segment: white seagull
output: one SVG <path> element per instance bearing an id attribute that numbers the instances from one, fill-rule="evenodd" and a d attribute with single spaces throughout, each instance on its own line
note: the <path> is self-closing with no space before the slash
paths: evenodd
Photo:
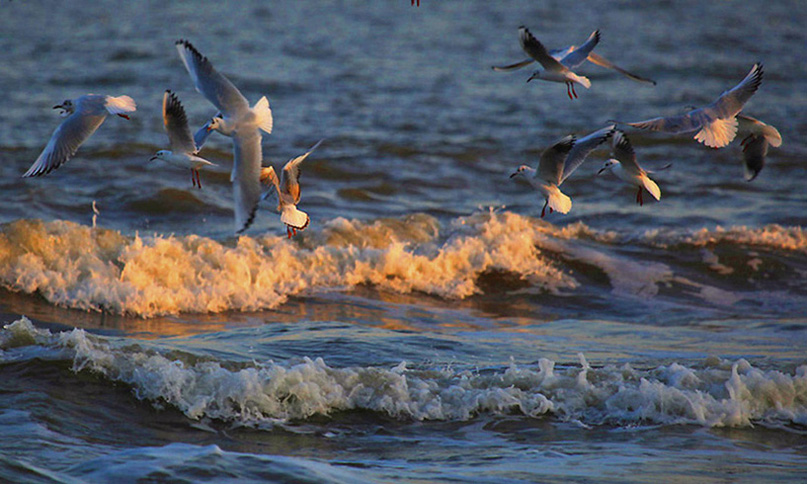
<path id="1" fill-rule="evenodd" d="M 519 175 L 525 177 L 528 181 L 546 200 L 540 216 L 544 218 L 547 205 L 550 209 L 550 213 L 555 210 L 564 214 L 568 213 L 572 204 L 571 199 L 560 191 L 559 187 L 583 162 L 589 154 L 612 135 L 615 129 L 613 124 L 592 133 L 578 140 L 574 135 L 568 135 L 543 152 L 540 159 L 538 170 L 522 164 L 509 178 Z"/>
<path id="2" fill-rule="evenodd" d="M 149 161 L 159 159 L 180 167 L 190 168 L 192 176 L 192 182 L 195 187 L 202 188 L 199 173 L 199 168 L 215 166 L 215 164 L 197 155 L 199 148 L 191 135 L 185 111 L 175 94 L 169 90 L 165 90 L 163 101 L 163 118 L 166 131 L 168 135 L 171 150 L 159 150 Z"/>
<path id="3" fill-rule="evenodd" d="M 299 181 L 301 173 L 300 164 L 322 143 L 321 139 L 304 154 L 289 161 L 284 165 L 280 180 L 278 178 L 273 167 L 266 167 L 262 168 L 260 179 L 262 183 L 268 185 L 270 189 L 263 198 L 265 199 L 273 193 L 277 194 L 278 200 L 277 211 L 281 213 L 281 222 L 286 225 L 288 239 L 297 234 L 297 230 L 303 230 L 309 225 L 310 219 L 306 213 L 297 209 L 296 205 L 300 200 L 301 193 Z M 274 192 L 270 190 L 274 187 Z"/>
<path id="4" fill-rule="evenodd" d="M 567 87 L 567 93 L 570 99 L 578 98 L 574 88 L 575 83 L 582 84 L 586 89 L 590 88 L 591 84 L 588 78 L 578 75 L 572 71 L 570 66 L 576 62 L 578 66 L 583 60 L 577 61 L 578 56 L 584 60 L 598 42 L 600 35 L 598 30 L 593 33 L 586 42 L 568 56 L 568 60 L 563 59 L 559 60 L 550 55 L 546 48 L 532 35 L 526 27 L 522 26 L 519 29 L 519 40 L 524 51 L 532 58 L 540 63 L 543 69 L 535 70 L 527 82 L 536 79 L 541 79 L 554 82 L 565 83 Z"/>
<path id="5" fill-rule="evenodd" d="M 595 36 L 599 38 L 599 29 L 591 34 L 587 42 L 580 46 L 571 45 L 560 49 L 553 49 L 548 51 L 549 55 L 568 68 L 573 70 L 587 61 L 605 68 L 614 70 L 634 81 L 656 85 L 656 81 L 636 75 L 616 65 L 600 55 L 593 52 L 588 47 L 589 43 Z M 502 66 L 492 66 L 492 70 L 502 72 L 516 70 L 526 66 L 537 60 L 531 58 L 510 65 Z"/>
<path id="6" fill-rule="evenodd" d="M 676 134 L 699 130 L 693 138 L 707 146 L 717 148 L 724 147 L 735 138 L 738 127 L 737 115 L 742 109 L 745 104 L 757 90 L 761 83 L 763 75 L 763 67 L 761 63 L 756 63 L 744 79 L 735 87 L 722 93 L 715 101 L 705 107 L 694 109 L 682 115 L 667 117 L 659 117 L 638 122 L 624 123 L 633 127 Z"/>
<path id="7" fill-rule="evenodd" d="M 214 130 L 233 138 L 234 163 L 231 174 L 234 190 L 235 212 L 235 230 L 238 235 L 249 227 L 253 221 L 261 194 L 260 177 L 262 154 L 260 129 L 271 134 L 273 120 L 268 100 L 264 96 L 251 108 L 243 95 L 227 78 L 215 70 L 207 58 L 203 56 L 186 40 L 180 40 L 175 43 L 179 54 L 197 90 L 215 106 L 223 116 L 213 118 L 206 130 Z"/>
<path id="8" fill-rule="evenodd" d="M 656 200 L 660 200 L 661 192 L 657 184 L 649 178 L 648 172 L 641 168 L 636 159 L 636 155 L 632 146 L 628 138 L 623 132 L 616 130 L 612 138 L 612 147 L 614 158 L 607 160 L 597 174 L 600 174 L 609 171 L 628 184 L 638 187 L 636 201 L 639 205 L 643 205 L 643 199 L 642 192 L 643 188 L 649 192 Z"/>
<path id="9" fill-rule="evenodd" d="M 754 118 L 746 115 L 738 115 L 737 118 L 739 122 L 738 131 L 741 135 L 746 135 L 742 141 L 745 178 L 748 181 L 755 179 L 764 166 L 769 145 L 775 147 L 781 146 L 782 142 L 782 137 L 776 128 Z"/>
<path id="10" fill-rule="evenodd" d="M 53 133 L 47 145 L 34 163 L 22 177 L 40 176 L 48 173 L 65 163 L 75 154 L 78 149 L 99 127 L 110 113 L 129 120 L 128 114 L 136 111 L 136 104 L 132 98 L 125 95 L 117 97 L 102 95 L 88 94 L 73 100 L 65 100 L 62 104 L 54 106 L 53 109 L 62 109 L 60 115 L 66 118 Z"/>

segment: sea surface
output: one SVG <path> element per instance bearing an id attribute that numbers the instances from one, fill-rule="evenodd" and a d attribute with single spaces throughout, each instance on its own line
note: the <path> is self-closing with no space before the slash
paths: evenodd
<path id="1" fill-rule="evenodd" d="M 0 1 L 0 483 L 215 482 L 379 483 L 474 482 L 794 482 L 807 480 L 807 143 L 806 9 L 797 2 L 628 0 L 619 2 L 515 1 L 318 1 L 127 2 Z M 189 171 L 148 159 L 168 144 L 160 113 L 164 90 L 176 91 L 195 129 L 216 110 L 195 90 L 173 44 L 177 39 L 188 39 L 253 102 L 267 95 L 274 115 L 274 132 L 263 137 L 264 164 L 279 167 L 323 138 L 323 144 L 303 163 L 301 209 L 310 214 L 311 226 L 289 240 L 270 199 L 262 203 L 253 225 L 240 237 L 233 236 L 231 140 L 213 132 L 201 153 L 219 167 L 201 173 L 203 190 L 192 187 Z M 663 198 L 638 206 L 634 189 L 597 172 L 609 153 L 597 150 L 562 187 L 574 202 L 570 213 L 540 215 L 543 200 L 524 180 L 508 178 L 521 163 L 536 166 L 542 150 L 567 134 L 586 135 L 614 119 L 631 121 L 681 113 L 689 105 L 702 106 L 738 83 L 757 61 L 764 63 L 764 81 L 743 112 L 777 127 L 784 140 L 755 181 L 744 181 L 740 137 L 725 149 L 709 149 L 685 134 L 676 136 L 626 129 L 642 165 L 655 173 Z M 535 66 L 503 74 L 490 68 L 524 59 L 516 33 L 524 24 L 549 48 L 582 43 L 595 28 L 603 34 L 595 51 L 628 70 L 657 81 L 655 86 L 635 82 L 591 63 L 576 69 L 593 83 L 572 102 L 563 84 L 527 80 Z M 138 108 L 129 121 L 111 116 L 68 163 L 43 178 L 22 178 L 62 119 L 52 106 L 90 92 L 134 97 Z"/>

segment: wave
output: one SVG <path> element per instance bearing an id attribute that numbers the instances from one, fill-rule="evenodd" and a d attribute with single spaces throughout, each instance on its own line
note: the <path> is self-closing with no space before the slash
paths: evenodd
<path id="1" fill-rule="evenodd" d="M 136 398 L 152 402 L 156 406 L 171 405 L 192 419 L 210 418 L 258 427 L 292 419 L 298 420 L 346 411 L 369 411 L 404 420 L 470 420 L 481 414 L 519 414 L 530 417 L 551 416 L 586 426 L 615 425 L 693 424 L 709 427 L 750 427 L 758 423 L 770 426 L 807 425 L 807 365 L 801 365 L 789 372 L 776 369 L 763 370 L 742 359 L 731 361 L 710 357 L 700 365 L 688 367 L 677 363 L 646 369 L 633 368 L 630 364 L 592 367 L 581 354 L 579 366 L 556 367 L 555 362 L 542 357 L 535 366 L 521 367 L 512 362 L 509 367 L 478 370 L 452 369 L 410 369 L 405 361 L 392 368 L 372 367 L 331 367 L 322 359 L 303 358 L 295 362 L 229 361 L 177 351 L 164 352 L 138 344 L 89 334 L 79 329 L 56 333 L 34 327 L 25 316 L 0 330 L 0 363 L 45 359 L 70 361 L 74 372 L 91 372 L 112 381 L 128 384 Z"/>
<path id="2" fill-rule="evenodd" d="M 431 215 L 415 214 L 402 218 L 365 221 L 338 218 L 325 223 L 320 231 L 309 230 L 303 238 L 290 241 L 272 234 L 219 241 L 195 235 L 125 235 L 120 232 L 62 221 L 18 220 L 0 228 L 0 284 L 8 290 L 39 295 L 52 304 L 81 310 L 102 311 L 146 318 L 169 314 L 264 310 L 277 307 L 291 296 L 368 285 L 398 293 L 420 292 L 448 299 L 461 299 L 491 291 L 505 292 L 529 288 L 552 294 L 573 293 L 592 272 L 604 273 L 614 293 L 650 297 L 674 283 L 690 291 L 694 287 L 707 299 L 731 289 L 748 291 L 748 279 L 762 274 L 768 265 L 782 273 L 770 280 L 786 278 L 782 288 L 757 287 L 753 290 L 790 291 L 807 266 L 802 257 L 794 262 L 793 254 L 803 255 L 807 250 L 807 237 L 800 227 L 731 228 L 687 233 L 650 231 L 640 236 L 595 230 L 581 223 L 560 227 L 510 212 L 491 211 L 458 218 L 443 228 Z M 693 264 L 685 253 L 680 270 L 670 259 L 670 247 L 682 253 L 694 251 L 706 271 L 720 275 L 735 272 L 737 288 L 721 288 L 677 274 Z M 717 249 L 730 249 L 726 261 L 721 261 Z M 775 261 L 782 250 L 791 259 L 784 263 Z M 767 257 L 760 251 L 774 251 L 776 257 Z M 731 295 L 722 294 L 723 300 L 733 302 Z"/>

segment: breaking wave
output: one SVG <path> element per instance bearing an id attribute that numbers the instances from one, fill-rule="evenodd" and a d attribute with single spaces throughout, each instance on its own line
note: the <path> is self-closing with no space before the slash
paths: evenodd
<path id="1" fill-rule="evenodd" d="M 653 231 L 638 236 L 595 230 L 579 222 L 562 228 L 514 213 L 489 211 L 455 219 L 444 228 L 431 215 L 415 214 L 403 218 L 363 221 L 338 218 L 327 222 L 320 231 L 308 230 L 303 238 L 291 240 L 271 235 L 220 241 L 194 235 L 124 235 L 120 232 L 62 221 L 17 220 L 0 228 L 0 284 L 8 290 L 39 295 L 52 304 L 81 310 L 104 311 L 147 318 L 170 314 L 274 309 L 291 296 L 326 290 L 344 290 L 364 284 L 399 293 L 420 292 L 448 299 L 462 299 L 491 290 L 507 290 L 506 285 L 485 284 L 483 275 L 510 274 L 530 287 L 552 294 L 574 291 L 582 283 L 573 268 L 583 264 L 605 273 L 614 292 L 649 297 L 656 295 L 662 285 L 680 278 L 666 253 L 671 247 L 697 253 L 706 270 L 722 274 L 733 271 L 713 252 L 716 247 L 743 248 L 739 271 L 741 276 L 761 272 L 769 261 L 755 251 L 785 251 L 799 254 L 807 252 L 807 237 L 801 228 L 769 226 L 760 229 L 734 228 L 683 233 Z M 628 244 L 646 252 L 664 252 L 663 257 L 636 257 L 618 251 Z"/>
<path id="2" fill-rule="evenodd" d="M 558 368 L 553 361 L 541 358 L 536 365 L 503 367 L 480 370 L 454 369 L 410 369 L 404 361 L 394 367 L 331 367 L 321 358 L 278 363 L 271 361 L 231 361 L 176 351 L 167 353 L 118 340 L 92 335 L 80 329 L 56 333 L 36 328 L 24 317 L 0 330 L 0 363 L 38 359 L 71 361 L 73 372 L 92 372 L 109 380 L 128 384 L 137 398 L 158 405 L 171 405 L 192 419 L 209 418 L 258 427 L 292 419 L 299 420 L 343 411 L 364 410 L 403 420 L 470 420 L 481 414 L 519 414 L 529 417 L 551 416 L 583 425 L 691 424 L 706 426 L 748 427 L 758 423 L 774 426 L 807 424 L 807 364 L 788 371 L 759 369 L 742 359 L 731 361 L 711 357 L 695 367 L 675 363 L 642 370 L 627 364 L 594 368 L 580 355 L 580 364 Z"/>

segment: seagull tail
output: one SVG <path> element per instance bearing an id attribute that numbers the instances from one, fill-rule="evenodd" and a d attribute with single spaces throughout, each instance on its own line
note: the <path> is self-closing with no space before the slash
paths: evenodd
<path id="1" fill-rule="evenodd" d="M 587 89 L 591 88 L 591 83 L 589 79 L 587 77 L 574 74 L 573 80 L 578 83 L 582 85 Z"/>
<path id="2" fill-rule="evenodd" d="M 123 95 L 118 97 L 106 96 L 105 101 L 105 107 L 110 114 L 124 114 L 131 113 L 136 111 L 136 103 L 132 98 L 126 95 Z"/>
<path id="3" fill-rule="evenodd" d="M 781 146 L 782 142 L 782 138 L 780 134 L 776 128 L 767 124 L 762 127 L 762 134 L 772 147 L 777 147 Z"/>
<path id="4" fill-rule="evenodd" d="M 557 188 L 551 192 L 547 200 L 548 202 L 548 206 L 552 209 L 563 214 L 565 214 L 569 212 L 571 208 L 572 204 L 571 198 L 564 194 Z"/>
<path id="5" fill-rule="evenodd" d="M 283 207 L 281 215 L 281 222 L 288 226 L 292 227 L 298 230 L 304 230 L 309 225 L 310 221 L 308 214 L 297 209 L 296 206 L 290 204 Z"/>
<path id="6" fill-rule="evenodd" d="M 726 146 L 733 140 L 736 135 L 738 128 L 738 122 L 735 116 L 727 119 L 718 119 L 706 125 L 693 138 L 709 147 L 718 148 Z"/>
<path id="7" fill-rule="evenodd" d="M 273 126 L 273 118 L 271 110 L 269 106 L 269 102 L 264 95 L 255 105 L 252 110 L 257 119 L 257 124 L 259 128 L 269 134 L 272 132 Z"/>
<path id="8" fill-rule="evenodd" d="M 659 186 L 655 182 L 645 175 L 642 178 L 643 187 L 658 201 L 661 197 L 661 192 Z"/>

